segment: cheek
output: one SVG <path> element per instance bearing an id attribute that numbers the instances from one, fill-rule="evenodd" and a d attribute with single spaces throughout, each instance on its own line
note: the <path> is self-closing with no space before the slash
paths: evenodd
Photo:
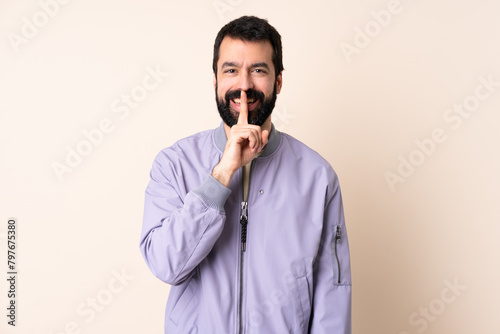
<path id="1" fill-rule="evenodd" d="M 225 95 L 229 88 L 227 84 L 227 82 L 219 80 L 217 84 L 217 93 L 220 98 L 224 98 Z"/>
<path id="2" fill-rule="evenodd" d="M 264 93 L 266 97 L 267 98 L 271 97 L 273 93 L 274 89 L 274 85 L 270 85 L 268 86 L 267 86 L 265 90 L 263 90 Z"/>
<path id="3" fill-rule="evenodd" d="M 225 94 L 225 90 L 224 92 L 223 90 L 219 85 L 216 90 L 217 97 L 220 99 L 224 99 Z"/>
<path id="4" fill-rule="evenodd" d="M 270 81 L 271 80 L 264 80 L 260 82 L 256 88 L 264 93 L 266 96 L 267 97 L 272 95 L 274 88 L 274 80 Z"/>

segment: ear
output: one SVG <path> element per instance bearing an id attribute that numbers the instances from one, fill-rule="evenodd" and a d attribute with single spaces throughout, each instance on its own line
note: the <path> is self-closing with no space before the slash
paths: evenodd
<path id="1" fill-rule="evenodd" d="M 215 89 L 217 81 L 215 73 L 214 74 L 213 81 L 214 89 Z"/>
<path id="2" fill-rule="evenodd" d="M 276 93 L 279 94 L 281 90 L 282 86 L 282 71 L 278 76 L 276 80 Z"/>

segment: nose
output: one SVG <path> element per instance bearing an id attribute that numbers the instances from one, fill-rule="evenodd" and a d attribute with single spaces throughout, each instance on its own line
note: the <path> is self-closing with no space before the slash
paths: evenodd
<path id="1" fill-rule="evenodd" d="M 239 76 L 238 79 L 237 88 L 240 90 L 246 91 L 251 88 L 253 88 L 253 83 L 251 77 L 247 71 L 241 71 Z"/>

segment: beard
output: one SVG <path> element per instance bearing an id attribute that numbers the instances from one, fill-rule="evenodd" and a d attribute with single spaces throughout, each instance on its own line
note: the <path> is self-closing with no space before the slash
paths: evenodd
<path id="1" fill-rule="evenodd" d="M 255 125 L 262 126 L 267 119 L 271 114 L 274 108 L 277 97 L 276 91 L 277 87 L 276 82 L 275 82 L 272 95 L 266 100 L 264 93 L 258 90 L 250 89 L 246 90 L 247 99 L 252 99 L 259 100 L 259 105 L 253 110 L 248 112 L 248 123 Z M 226 124 L 230 127 L 238 123 L 238 118 L 235 111 L 231 111 L 230 102 L 233 99 L 240 98 L 241 94 L 240 90 L 228 90 L 222 100 L 218 95 L 218 87 L 216 82 L 215 90 L 217 107 L 220 115 L 225 124 Z"/>

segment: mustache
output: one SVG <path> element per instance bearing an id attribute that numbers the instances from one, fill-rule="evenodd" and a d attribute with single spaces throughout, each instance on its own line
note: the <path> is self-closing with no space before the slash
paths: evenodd
<path id="1" fill-rule="evenodd" d="M 260 99 L 263 103 L 264 99 L 264 93 L 260 91 L 253 89 L 249 89 L 245 91 L 248 99 Z M 240 98 L 241 96 L 241 90 L 230 90 L 226 92 L 225 97 L 226 102 L 228 102 L 233 99 Z"/>

